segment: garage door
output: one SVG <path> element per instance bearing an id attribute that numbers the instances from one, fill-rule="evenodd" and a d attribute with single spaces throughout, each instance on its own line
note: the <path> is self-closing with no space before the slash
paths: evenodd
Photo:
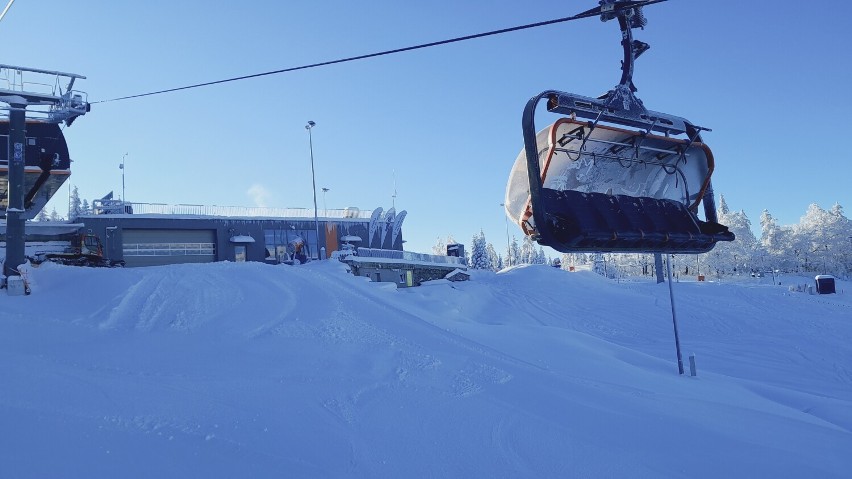
<path id="1" fill-rule="evenodd" d="M 155 229 L 123 229 L 122 234 L 124 260 L 127 267 L 161 265 L 183 263 L 201 263 L 212 262 L 216 260 L 215 243 L 215 230 Z"/>

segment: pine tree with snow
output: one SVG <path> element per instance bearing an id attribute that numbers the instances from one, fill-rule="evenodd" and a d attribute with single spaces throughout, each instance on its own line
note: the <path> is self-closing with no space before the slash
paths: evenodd
<path id="1" fill-rule="evenodd" d="M 727 215 L 729 213 L 729 209 L 726 202 L 724 198 L 724 195 L 720 194 L 720 198 L 719 203 L 717 209 L 717 216 Z"/>
<path id="2" fill-rule="evenodd" d="M 68 216 L 71 221 L 73 221 L 82 214 L 82 206 L 78 191 L 78 187 L 74 186 L 70 198 L 69 208 L 69 212 Z"/>
<path id="3" fill-rule="evenodd" d="M 760 219 L 761 233 L 760 244 L 768 249 L 774 249 L 778 246 L 774 244 L 777 240 L 779 228 L 775 219 L 769 212 L 768 210 L 764 209 L 761 214 Z"/>
<path id="4" fill-rule="evenodd" d="M 81 209 L 81 214 L 84 215 L 88 215 L 92 214 L 91 206 L 90 206 L 88 201 L 85 199 L 83 199 Z"/>
<path id="5" fill-rule="evenodd" d="M 506 260 L 508 264 L 505 266 L 515 266 L 521 264 L 521 252 L 516 238 L 513 237 L 509 247 L 507 249 Z"/>
<path id="6" fill-rule="evenodd" d="M 530 236 L 524 236 L 523 241 L 520 252 L 520 264 L 536 264 L 536 255 L 535 244 Z"/>
<path id="7" fill-rule="evenodd" d="M 489 267 L 492 271 L 498 271 L 502 269 L 502 260 L 491 243 L 487 243 L 486 250 L 486 255 L 488 259 Z"/>
<path id="8" fill-rule="evenodd" d="M 446 245 L 439 235 L 436 239 L 436 244 L 432 248 L 432 254 L 442 256 L 446 256 Z"/>
<path id="9" fill-rule="evenodd" d="M 852 227 L 849 219 L 844 216 L 842 207 L 838 203 L 828 211 L 815 204 L 811 204 L 799 223 L 793 227 L 791 242 L 799 271 L 826 273 L 843 273 L 848 270 L 849 254 L 844 252 L 848 251 Z"/>
<path id="10" fill-rule="evenodd" d="M 54 207 L 51 212 L 49 216 L 49 221 L 62 221 L 64 218 L 59 215 Z"/>
<path id="11" fill-rule="evenodd" d="M 718 270 L 720 274 L 747 274 L 760 268 L 757 260 L 759 248 L 759 244 L 752 231 L 750 221 L 744 211 L 731 212 L 723 198 L 720 194 L 720 201 L 718 213 L 718 222 L 727 226 L 735 234 L 736 238 L 734 242 L 721 242 L 716 245 L 708 261 L 708 266 L 713 269 Z"/>
<path id="12" fill-rule="evenodd" d="M 536 259 L 535 264 L 545 265 L 550 263 L 549 262 L 549 261 L 546 254 L 543 249 L 544 248 L 540 246 L 536 255 Z"/>
<path id="13" fill-rule="evenodd" d="M 471 241 L 470 262 L 468 263 L 472 269 L 479 269 L 483 270 L 492 268 L 488 257 L 487 246 L 483 230 L 481 230 L 479 234 L 474 234 Z"/>
<path id="14" fill-rule="evenodd" d="M 42 208 L 37 215 L 35 219 L 35 221 L 43 222 L 49 220 L 49 218 L 44 208 Z"/>

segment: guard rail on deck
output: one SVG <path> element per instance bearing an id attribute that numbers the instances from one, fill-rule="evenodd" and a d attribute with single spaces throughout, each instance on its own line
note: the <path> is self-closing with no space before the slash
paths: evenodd
<path id="1" fill-rule="evenodd" d="M 151 214 L 207 216 L 242 217 L 306 218 L 314 219 L 314 210 L 306 208 L 287 208 L 202 205 L 124 202 L 119 200 L 94 200 L 93 205 L 94 214 Z M 320 217 L 324 218 L 345 219 L 364 219 L 369 220 L 372 212 L 355 208 L 348 208 L 344 209 L 324 209 L 318 211 Z"/>
<path id="2" fill-rule="evenodd" d="M 369 258 L 402 259 L 400 260 L 455 265 L 464 265 L 462 258 L 449 256 L 424 254 L 406 251 L 369 248 L 357 247 L 358 257 L 365 258 Z"/>

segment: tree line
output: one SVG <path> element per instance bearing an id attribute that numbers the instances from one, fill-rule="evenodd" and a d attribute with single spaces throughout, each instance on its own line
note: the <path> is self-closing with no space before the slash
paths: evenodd
<path id="1" fill-rule="evenodd" d="M 75 186 L 72 191 L 69 198 L 69 209 L 67 219 L 74 221 L 73 220 L 82 215 L 90 214 L 92 213 L 92 209 L 87 199 L 80 199 L 77 186 Z M 57 212 L 55 207 L 53 207 L 51 212 L 47 213 L 45 209 L 42 209 L 35 218 L 35 221 L 63 221 L 67 218 Z"/>
<path id="2" fill-rule="evenodd" d="M 734 242 L 720 242 L 711 252 L 698 255 L 679 255 L 674 258 L 675 274 L 714 277 L 737 275 L 764 275 L 773 273 L 830 274 L 845 278 L 852 277 L 852 222 L 845 216 L 842 205 L 836 204 L 827 210 L 813 203 L 795 225 L 780 225 L 767 209 L 760 216 L 760 237 L 754 234 L 751 221 L 744 211 L 732 211 L 721 194 L 717 211 L 718 221 L 727 226 L 737 236 Z M 653 254 L 609 253 L 605 254 L 567 253 L 550 260 L 543 249 L 525 235 L 520 245 L 514 237 L 503 254 L 499 254 L 493 244 L 486 241 L 485 234 L 481 231 L 473 236 L 467 253 L 469 268 L 498 271 L 508 266 L 524 264 L 551 264 L 568 270 L 571 266 L 592 265 L 597 269 L 606 270 L 609 276 L 620 275 L 630 276 L 655 275 Z M 446 244 L 456 242 L 451 235 L 445 243 L 440 237 L 433 249 L 434 254 L 446 254 Z"/>

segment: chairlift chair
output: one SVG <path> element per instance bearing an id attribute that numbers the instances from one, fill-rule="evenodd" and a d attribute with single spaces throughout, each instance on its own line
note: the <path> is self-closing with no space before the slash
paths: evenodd
<path id="1" fill-rule="evenodd" d="M 680 117 L 648 110 L 636 96 L 632 78 L 634 61 L 649 45 L 632 39 L 632 29 L 646 25 L 641 1 L 601 0 L 600 6 L 588 12 L 599 13 L 603 21 L 618 18 L 624 52 L 621 82 L 598 99 L 554 90 L 545 91 L 529 100 L 524 110 L 522 120 L 524 146 L 515 163 L 507 187 L 505 206 L 507 215 L 540 244 L 562 252 L 702 253 L 711 250 L 718 241 L 734 241 L 734 234 L 717 222 L 711 177 L 715 165 L 712 151 L 702 140 L 700 132 L 709 130 Z M 548 112 L 566 115 L 537 133 L 534 120 L 537 106 L 544 98 Z M 702 202 L 705 220 L 696 214 Z"/>

